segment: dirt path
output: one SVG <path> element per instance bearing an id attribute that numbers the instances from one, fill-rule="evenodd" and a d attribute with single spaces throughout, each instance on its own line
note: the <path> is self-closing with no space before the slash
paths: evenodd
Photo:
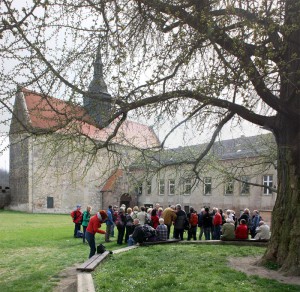
<path id="1" fill-rule="evenodd" d="M 256 265 L 257 260 L 258 262 L 259 257 L 241 257 L 239 258 L 230 258 L 228 259 L 229 263 L 229 266 L 237 270 L 245 273 L 248 275 L 256 275 L 260 277 L 271 279 L 274 279 L 282 283 L 289 284 L 295 284 L 300 285 L 300 277 L 285 276 L 280 273 L 280 272 L 272 270 L 267 269 L 261 266 Z"/>
<path id="2" fill-rule="evenodd" d="M 64 270 L 59 274 L 59 278 L 60 280 L 57 285 L 53 290 L 53 292 L 72 292 L 77 291 L 77 275 L 78 271 L 76 269 L 78 265 L 79 264 L 76 265 L 71 267 Z"/>

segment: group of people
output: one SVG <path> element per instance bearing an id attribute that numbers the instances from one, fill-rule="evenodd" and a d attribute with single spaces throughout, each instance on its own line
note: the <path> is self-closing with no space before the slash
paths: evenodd
<path id="1" fill-rule="evenodd" d="M 270 240 L 270 227 L 265 223 L 257 210 L 254 210 L 251 217 L 250 211 L 247 207 L 244 211 L 241 216 L 237 218 L 234 211 L 228 209 L 225 214 L 217 208 L 213 208 L 212 212 L 210 212 L 209 208 L 203 208 L 198 215 L 199 220 L 198 225 L 200 228 L 200 233 L 199 238 L 201 241 L 203 233 L 206 240 L 210 240 L 211 238 L 215 240 L 235 240 L 233 239 L 245 240 L 250 237 L 257 240 Z"/>
<path id="2" fill-rule="evenodd" d="M 237 219 L 234 211 L 228 209 L 224 214 L 221 209 L 213 208 L 211 212 L 208 207 L 202 208 L 199 213 L 191 207 L 188 214 L 183 210 L 180 204 L 170 206 L 164 209 L 157 203 L 154 208 L 147 209 L 143 206 L 140 207 L 126 208 L 125 204 L 120 207 L 110 205 L 107 210 L 100 210 L 93 216 L 91 216 L 91 206 L 87 206 L 87 208 L 82 214 L 80 205 L 77 205 L 75 210 L 71 214 L 74 224 L 74 237 L 77 237 L 82 224 L 83 228 L 83 243 L 88 242 L 90 246 L 90 257 L 94 255 L 96 251 L 95 240 L 95 233 L 105 234 L 105 242 L 111 242 L 110 237 L 114 237 L 114 230 L 116 226 L 118 231 L 117 240 L 117 244 L 121 245 L 124 243 L 130 245 L 139 244 L 145 241 L 164 241 L 170 238 L 171 226 L 173 226 L 173 238 L 183 240 L 184 232 L 187 231 L 187 240 L 197 240 L 197 228 L 200 231 L 198 239 L 201 240 L 204 234 L 205 240 L 213 239 L 218 240 L 248 239 L 250 234 L 253 239 L 268 240 L 270 237 L 270 229 L 268 225 L 264 223 L 258 211 L 254 209 L 252 217 L 248 208 L 246 208 L 241 216 Z M 104 222 L 106 225 L 106 231 L 99 229 Z"/>
<path id="3" fill-rule="evenodd" d="M 164 219 L 161 217 L 162 213 L 162 207 L 161 209 L 157 203 L 156 208 L 152 208 L 146 209 L 143 205 L 140 209 L 136 206 L 132 208 L 126 208 L 125 204 L 121 206 L 118 211 L 112 209 L 112 206 L 109 206 L 107 212 L 108 216 L 108 220 L 106 222 L 107 227 L 106 232 L 105 241 L 109 243 L 110 232 L 112 227 L 113 229 L 115 225 L 118 231 L 117 240 L 117 244 L 121 245 L 124 243 L 128 243 L 129 237 L 136 234 L 139 226 L 147 225 L 153 236 L 160 240 L 165 240 L 168 238 L 162 235 L 164 228 L 167 235 L 167 227 L 164 223 Z M 155 234 L 155 230 L 160 230 L 160 233 Z"/>

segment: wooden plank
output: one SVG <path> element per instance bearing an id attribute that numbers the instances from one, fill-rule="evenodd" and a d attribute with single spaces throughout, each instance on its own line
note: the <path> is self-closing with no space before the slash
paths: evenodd
<path id="1" fill-rule="evenodd" d="M 77 270 L 89 272 L 93 271 L 109 254 L 110 253 L 109 251 L 105 251 L 103 254 L 99 254 L 95 255 L 87 261 L 77 268 Z"/>
<path id="2" fill-rule="evenodd" d="M 132 249 L 138 248 L 140 246 L 134 245 L 132 246 L 128 246 L 123 248 L 117 249 L 119 250 L 115 250 L 114 249 L 113 254 L 117 254 L 120 253 L 125 252 Z"/>
<path id="3" fill-rule="evenodd" d="M 100 256 L 87 266 L 86 266 L 85 270 L 88 271 L 93 271 L 105 258 L 109 255 L 109 251 L 105 251 L 102 255 L 101 253 Z"/>
<path id="4" fill-rule="evenodd" d="M 92 276 L 90 273 L 79 273 L 77 276 L 77 292 L 95 292 L 95 289 Z"/>
<path id="5" fill-rule="evenodd" d="M 141 246 L 150 245 L 165 244 L 180 242 L 182 240 L 178 239 L 169 239 L 165 241 L 155 241 L 151 242 L 153 241 L 148 242 L 148 241 L 142 243 Z"/>
<path id="6" fill-rule="evenodd" d="M 85 268 L 87 266 L 91 263 L 95 261 L 101 254 L 96 254 L 93 256 L 78 267 L 77 269 Z"/>
<path id="7" fill-rule="evenodd" d="M 180 241 L 180 244 L 193 244 L 219 245 L 227 245 L 246 246 L 266 246 L 268 245 L 268 241 L 250 240 L 235 240 L 231 241 L 227 240 L 226 241 L 218 240 L 198 240 L 194 241 Z"/>

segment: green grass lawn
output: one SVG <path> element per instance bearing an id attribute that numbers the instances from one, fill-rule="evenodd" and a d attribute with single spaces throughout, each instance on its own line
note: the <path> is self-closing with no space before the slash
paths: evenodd
<path id="1" fill-rule="evenodd" d="M 82 239 L 74 239 L 73 236 L 74 225 L 70 216 L 66 215 L 31 214 L 16 212 L 0 211 L 0 218 L 1 222 L 0 229 L 1 236 L 0 245 L 0 291 L 52 291 L 55 284 L 59 280 L 58 275 L 62 270 L 77 263 L 81 263 L 88 259 L 89 250 L 89 246 L 82 243 Z M 103 235 L 97 235 L 98 242 L 103 241 Z"/>
<path id="2" fill-rule="evenodd" d="M 265 248 L 260 247 L 234 246 L 201 245 L 193 244 L 185 245 L 175 244 L 173 245 L 157 245 L 145 247 L 119 254 L 113 255 L 110 260 L 101 265 L 93 275 L 96 288 L 96 291 L 129 291 L 158 291 L 162 292 L 167 291 L 193 291 L 198 292 L 231 291 L 257 291 L 275 292 L 292 291 L 300 291 L 300 286 L 282 284 L 274 280 L 264 279 L 257 276 L 248 276 L 242 272 L 238 272 L 227 265 L 227 257 L 255 256 L 263 254 Z"/>
<path id="3" fill-rule="evenodd" d="M 249 277 L 242 273 L 229 268 L 226 264 L 227 256 L 239 256 L 258 255 L 264 253 L 264 248 L 254 247 L 218 246 L 181 245 L 180 244 L 143 247 L 121 254 L 111 255 L 93 274 L 97 291 L 166 291 L 171 289 L 174 291 L 299 291 L 299 286 L 285 285 L 273 280 L 260 279 L 259 277 Z M 18 212 L 0 211 L 1 224 L 0 229 L 1 234 L 0 247 L 0 291 L 51 291 L 60 279 L 58 275 L 64 269 L 87 260 L 89 252 L 89 246 L 83 244 L 81 239 L 73 239 L 73 225 L 70 215 L 27 214 Z M 113 250 L 119 248 L 114 237 L 113 242 L 106 244 L 107 249 Z M 103 242 L 104 235 L 96 235 L 97 243 Z"/>

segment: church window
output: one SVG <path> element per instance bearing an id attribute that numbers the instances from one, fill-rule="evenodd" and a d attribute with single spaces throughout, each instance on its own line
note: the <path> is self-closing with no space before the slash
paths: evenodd
<path id="1" fill-rule="evenodd" d="M 164 195 L 165 193 L 165 182 L 162 178 L 159 182 L 159 193 L 160 195 Z"/>
<path id="2" fill-rule="evenodd" d="M 151 195 L 152 189 L 151 181 L 147 181 L 147 194 L 150 195 Z"/>
<path id="3" fill-rule="evenodd" d="M 242 177 L 241 178 L 241 192 L 242 196 L 244 194 L 249 194 L 250 190 L 250 183 L 249 185 L 250 178 L 248 176 L 244 176 Z"/>
<path id="4" fill-rule="evenodd" d="M 226 180 L 225 187 L 225 195 L 232 195 L 234 190 L 234 181 L 232 180 L 228 180 L 227 182 Z"/>
<path id="5" fill-rule="evenodd" d="M 175 195 L 175 180 L 174 179 L 170 179 L 169 182 L 169 195 Z"/>
<path id="6" fill-rule="evenodd" d="M 264 189 L 264 193 L 265 195 L 269 195 L 272 194 L 272 190 L 271 190 L 267 187 L 273 187 L 273 176 L 271 175 L 264 175 L 263 178 L 263 185 L 265 186 Z"/>
<path id="7" fill-rule="evenodd" d="M 185 179 L 184 184 L 184 194 L 186 195 L 190 195 L 191 193 L 192 185 L 192 183 L 191 179 Z"/>
<path id="8" fill-rule="evenodd" d="M 210 195 L 212 191 L 212 178 L 210 177 L 205 177 L 204 180 L 204 195 Z"/>

